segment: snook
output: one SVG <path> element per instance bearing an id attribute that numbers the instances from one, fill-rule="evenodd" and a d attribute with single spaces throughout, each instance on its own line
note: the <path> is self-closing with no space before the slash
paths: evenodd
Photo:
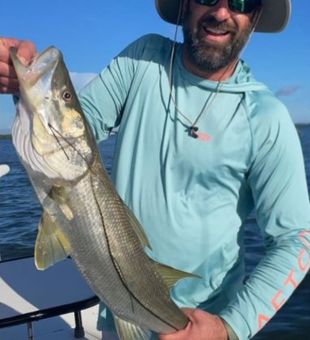
<path id="1" fill-rule="evenodd" d="M 119 333 L 122 339 L 146 339 L 146 333 L 141 329 L 164 333 L 170 333 L 185 327 L 188 320 L 178 307 L 169 298 L 169 287 L 178 279 L 189 275 L 155 263 L 146 256 L 144 247 L 149 246 L 145 235 L 137 220 L 119 197 L 102 165 L 96 143 L 82 111 L 72 85 L 60 51 L 54 47 L 50 47 L 40 55 L 27 67 L 23 66 L 16 55 L 16 51 L 11 50 L 11 56 L 20 84 L 20 97 L 17 103 L 17 114 L 12 133 L 15 147 L 24 165 L 43 208 L 35 249 L 35 259 L 38 269 L 44 269 L 70 255 L 96 294 L 114 313 Z"/>

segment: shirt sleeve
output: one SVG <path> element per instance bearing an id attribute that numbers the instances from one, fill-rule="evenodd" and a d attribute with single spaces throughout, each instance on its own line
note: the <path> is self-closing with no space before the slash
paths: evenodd
<path id="1" fill-rule="evenodd" d="M 283 105 L 277 101 L 266 103 L 265 111 L 260 118 L 253 118 L 252 126 L 253 144 L 253 153 L 252 162 L 248 176 L 248 183 L 251 188 L 256 210 L 257 221 L 264 238 L 266 253 L 256 268 L 234 298 L 220 314 L 223 319 L 231 326 L 240 340 L 251 338 L 266 324 L 283 305 L 305 276 L 310 266 L 310 209 L 303 157 L 298 135 L 296 129 Z"/>
<path id="2" fill-rule="evenodd" d="M 79 99 L 83 110 L 93 130 L 95 137 L 98 142 L 107 138 L 112 129 L 117 127 L 121 121 L 122 112 L 135 72 L 135 54 L 138 49 L 134 47 L 140 43 L 136 42 L 129 46 L 115 58 L 112 61 L 107 67 L 84 88 L 79 92 Z"/>
<path id="3" fill-rule="evenodd" d="M 114 59 L 110 65 L 106 68 L 80 92 L 79 97 L 82 108 L 93 130 L 95 137 L 98 142 L 107 138 L 112 129 L 116 127 L 119 124 L 127 86 L 122 78 L 121 64 L 123 63 L 118 59 Z"/>
<path id="4" fill-rule="evenodd" d="M 117 56 L 116 56 L 108 66 L 84 88 L 79 92 L 79 99 L 83 110 L 93 130 L 95 137 L 98 142 L 107 138 L 112 129 L 118 127 L 121 121 L 123 111 L 129 94 L 133 86 L 133 84 L 139 76 L 138 72 L 139 68 L 144 68 L 141 66 L 144 62 L 147 63 L 152 60 L 153 56 L 163 43 L 162 39 L 158 35 L 150 34 L 138 39 L 127 47 Z"/>

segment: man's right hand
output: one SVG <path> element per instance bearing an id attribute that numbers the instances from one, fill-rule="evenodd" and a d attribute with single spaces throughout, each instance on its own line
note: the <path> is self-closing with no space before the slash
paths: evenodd
<path id="1" fill-rule="evenodd" d="M 21 61 L 27 66 L 37 54 L 35 45 L 29 41 L 20 40 L 12 38 L 0 38 L 0 93 L 7 94 L 17 94 L 19 91 L 19 87 L 17 77 L 13 66 L 11 61 L 9 52 L 11 47 L 15 47 L 17 50 L 17 54 Z"/>

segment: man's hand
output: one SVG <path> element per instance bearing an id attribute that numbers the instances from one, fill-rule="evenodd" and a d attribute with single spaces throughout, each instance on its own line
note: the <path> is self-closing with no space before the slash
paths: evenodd
<path id="1" fill-rule="evenodd" d="M 221 318 L 217 316 L 203 311 L 199 309 L 183 309 L 184 312 L 190 320 L 188 324 L 185 329 L 179 331 L 171 334 L 165 335 L 160 335 L 159 338 L 161 340 L 228 340 L 228 335 L 226 329 L 223 322 Z"/>
<path id="2" fill-rule="evenodd" d="M 32 42 L 19 40 L 12 38 L 0 38 L 0 93 L 9 94 L 14 94 L 18 93 L 19 88 L 17 79 L 15 71 L 10 58 L 9 51 L 11 47 L 15 47 L 17 50 L 17 55 L 25 65 L 28 65 L 35 56 L 36 54 L 36 47 Z"/>

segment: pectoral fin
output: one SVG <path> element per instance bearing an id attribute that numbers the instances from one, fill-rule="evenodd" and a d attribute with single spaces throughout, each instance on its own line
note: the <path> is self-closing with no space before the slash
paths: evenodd
<path id="1" fill-rule="evenodd" d="M 157 270 L 168 287 L 170 289 L 175 285 L 178 280 L 186 278 L 195 278 L 200 279 L 201 277 L 197 275 L 185 272 L 171 267 L 166 265 L 164 265 L 154 261 Z"/>
<path id="2" fill-rule="evenodd" d="M 69 243 L 65 235 L 61 231 L 56 222 L 46 211 L 44 211 L 40 221 L 38 229 L 39 229 L 36 241 L 35 248 L 35 262 L 36 266 L 39 270 L 43 270 L 56 263 L 68 257 L 71 248 Z"/>
<path id="3" fill-rule="evenodd" d="M 138 326 L 134 324 L 124 320 L 114 315 L 114 319 L 117 332 L 120 339 L 121 340 L 149 340 L 151 337 L 151 332 L 147 330 L 145 330 Z"/>

